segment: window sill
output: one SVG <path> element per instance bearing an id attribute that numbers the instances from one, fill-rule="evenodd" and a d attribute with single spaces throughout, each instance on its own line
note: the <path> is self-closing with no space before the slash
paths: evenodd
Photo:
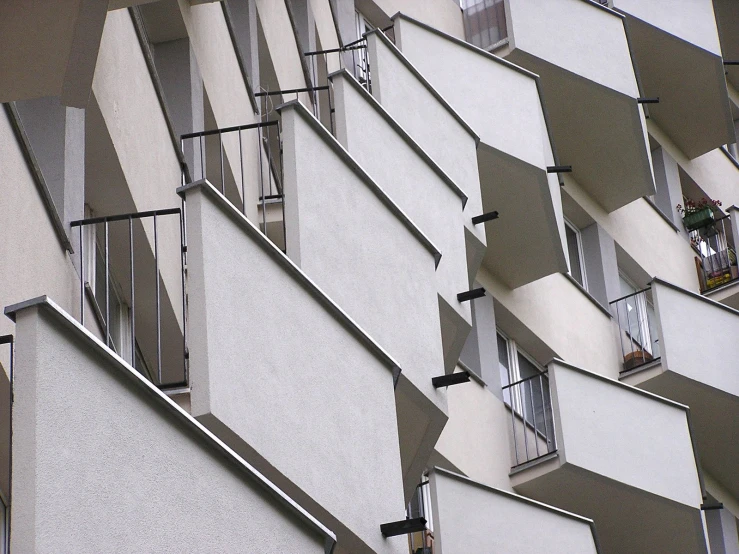
<path id="1" fill-rule="evenodd" d="M 569 281 L 581 291 L 598 309 L 608 317 L 612 319 L 613 317 L 609 310 L 606 308 L 578 282 L 568 273 L 562 273 L 567 279 Z"/>

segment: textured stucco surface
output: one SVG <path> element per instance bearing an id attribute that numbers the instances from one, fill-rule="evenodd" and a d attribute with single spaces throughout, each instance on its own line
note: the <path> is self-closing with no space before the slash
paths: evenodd
<path id="1" fill-rule="evenodd" d="M 434 524 L 435 549 L 441 554 L 453 554 L 511 552 L 526 554 L 593 554 L 597 552 L 589 520 L 573 517 L 541 506 L 511 493 L 506 493 L 436 470 L 430 475 L 432 500 L 435 509 Z"/>
<path id="2" fill-rule="evenodd" d="M 266 495 L 263 489 L 237 472 L 227 460 L 204 445 L 194 434 L 124 375 L 122 367 L 97 353 L 90 342 L 65 328 L 55 316 L 39 308 L 29 308 L 18 315 L 14 421 L 14 489 L 12 545 L 13 552 L 57 553 L 62 552 L 96 553 L 103 552 L 323 552 L 323 540 Z"/>
<path id="3" fill-rule="evenodd" d="M 189 249 L 192 413 L 249 460 L 309 509 L 318 508 L 318 515 L 334 528 L 340 543 L 347 543 L 357 551 L 400 552 L 402 541 L 382 538 L 378 524 L 402 518 L 404 504 L 391 370 L 351 334 L 287 269 L 281 253 L 254 236 L 258 232 L 236 214 L 218 206 L 202 189 L 192 189 L 187 196 Z"/>

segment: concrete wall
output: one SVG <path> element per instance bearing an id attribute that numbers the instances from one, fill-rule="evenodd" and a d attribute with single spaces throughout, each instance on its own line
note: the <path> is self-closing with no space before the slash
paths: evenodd
<path id="1" fill-rule="evenodd" d="M 12 551 L 19 552 L 76 552 L 87 553 L 129 551 L 221 552 L 251 549 L 261 552 L 324 552 L 322 535 L 298 519 L 259 484 L 194 430 L 182 420 L 188 418 L 158 392 L 150 391 L 133 373 L 87 336 L 49 307 L 32 307 L 18 314 L 18 363 L 15 383 Z"/>
<path id="2" fill-rule="evenodd" d="M 430 483 L 434 513 L 434 526 L 435 552 L 442 554 L 462 554 L 474 552 L 515 552 L 525 554 L 539 554 L 543 552 L 554 554 L 596 554 L 597 550 L 593 534 L 592 520 L 580 517 L 508 492 L 501 491 L 437 468 L 430 475 Z"/>
<path id="3" fill-rule="evenodd" d="M 470 218 L 482 214 L 482 202 L 476 152 L 476 138 L 451 108 L 430 86 L 396 47 L 380 33 L 373 33 L 368 36 L 368 52 L 372 74 L 372 92 L 383 107 L 452 179 L 468 198 L 464 211 L 466 228 L 484 249 L 485 243 L 485 230 L 483 225 L 473 226 Z M 473 278 L 479 264 L 478 258 L 478 266 L 470 267 Z"/>
<path id="4" fill-rule="evenodd" d="M 487 291 L 554 352 L 559 357 L 569 362 L 616 379 L 621 369 L 621 355 L 614 332 L 612 319 L 594 304 L 579 288 L 563 275 L 555 274 L 514 290 L 508 288 L 488 273 L 481 271 L 477 278 Z"/>
<path id="5" fill-rule="evenodd" d="M 65 310 L 75 315 L 79 314 L 79 278 L 70 260 L 58 239 L 35 182 L 14 133 L 4 108 L 0 113 L 0 216 L 3 222 L 3 235 L 7 239 L 0 241 L 0 282 L 4 283 L 0 290 L 0 307 L 4 307 L 22 300 L 44 294 L 54 295 Z M 14 324 L 5 318 L 0 318 L 0 334 L 13 334 Z M 1 348 L 0 353 L 0 363 L 7 373 L 9 360 L 7 348 Z"/>
<path id="6" fill-rule="evenodd" d="M 493 391 L 473 380 L 472 382 L 450 388 L 448 392 L 449 419 L 436 445 L 437 452 L 466 475 L 476 481 L 507 490 L 512 490 L 508 475 L 511 465 L 508 453 L 511 444 L 508 437 L 510 426 L 510 412 L 502 401 L 494 395 Z"/>
<path id="7" fill-rule="evenodd" d="M 395 18 L 396 43 L 402 52 L 464 119 L 470 123 L 479 135 L 482 143 L 534 166 L 544 168 L 546 164 L 542 138 L 548 133 L 543 125 L 542 110 L 535 80 L 530 73 L 514 70 L 507 62 L 486 54 L 465 43 L 458 43 L 418 25 L 404 18 Z"/>
<path id="8" fill-rule="evenodd" d="M 702 501 L 695 458 L 685 409 L 671 403 L 664 402 L 630 387 L 554 361 L 548 366 L 551 385 L 559 455 L 562 463 L 570 464 L 628 485 L 692 507 L 698 507 Z"/>
<path id="9" fill-rule="evenodd" d="M 457 38 L 464 39 L 465 35 L 462 14 L 459 3 L 454 0 L 373 0 L 373 2 L 386 16 L 390 17 L 399 12 L 419 20 Z M 360 6 L 362 2 L 358 1 L 356 5 Z"/>
<path id="10" fill-rule="evenodd" d="M 441 409 L 445 408 L 444 393 L 432 388 L 431 377 L 443 374 L 440 328 L 433 254 L 428 249 L 372 187 L 350 164 L 351 160 L 339 145 L 312 119 L 305 109 L 291 105 L 282 112 L 284 147 L 287 238 L 287 254 L 362 327 L 399 362 L 405 376 Z"/>
<path id="11" fill-rule="evenodd" d="M 302 53 L 297 44 L 285 2 L 284 0 L 256 0 L 257 9 L 260 23 L 263 30 L 280 89 L 284 90 L 305 87 L 306 83 L 301 62 Z"/>
<path id="12" fill-rule="evenodd" d="M 711 0 L 655 0 L 647 3 L 640 0 L 613 0 L 613 7 L 618 10 L 629 14 L 680 39 L 690 42 L 703 49 L 720 56 L 721 53 L 717 28 Z"/>
<path id="13" fill-rule="evenodd" d="M 296 499 L 336 529 L 340 542 L 352 551 L 401 552 L 402 540 L 383 540 L 379 524 L 402 518 L 404 507 L 391 368 L 354 336 L 358 333 L 336 316 L 336 308 L 325 308 L 329 301 L 306 282 L 306 278 L 262 234 L 207 186 L 187 192 L 190 291 L 189 295 L 192 413 Z"/>
<path id="14" fill-rule="evenodd" d="M 346 71 L 333 77 L 336 112 L 335 117 L 337 138 L 357 162 L 430 239 L 440 249 L 442 256 L 436 270 L 436 284 L 440 302 L 446 305 L 440 308 L 446 367 L 450 370 L 455 366 L 471 325 L 470 303 L 459 303 L 456 294 L 469 289 L 461 191 L 435 171 L 430 158 L 424 159 L 424 152 L 359 84 Z"/>
<path id="15" fill-rule="evenodd" d="M 656 313 L 659 324 L 660 349 L 663 363 L 668 370 L 725 392 L 734 396 L 739 396 L 739 376 L 735 370 L 736 362 L 739 358 L 739 313 L 728 308 L 723 308 L 707 299 L 678 290 L 657 280 L 652 286 Z"/>
<path id="16" fill-rule="evenodd" d="M 639 95 L 622 18 L 581 0 L 506 0 L 506 16 L 511 25 L 508 30 L 511 49 L 520 49 L 531 55 L 604 86 L 634 98 Z M 603 56 L 603 52 L 608 52 L 608 56 Z"/>

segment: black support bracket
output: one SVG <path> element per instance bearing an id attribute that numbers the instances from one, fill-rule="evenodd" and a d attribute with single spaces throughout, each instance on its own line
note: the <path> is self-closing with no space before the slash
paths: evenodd
<path id="1" fill-rule="evenodd" d="M 724 60 L 723 63 L 724 66 L 739 66 L 739 60 Z"/>
<path id="2" fill-rule="evenodd" d="M 660 101 L 659 97 L 638 97 L 637 100 L 638 104 L 658 104 Z"/>
<path id="3" fill-rule="evenodd" d="M 476 216 L 474 216 L 471 221 L 475 225 L 489 221 L 497 219 L 499 215 L 498 211 L 492 211 Z"/>
<path id="4" fill-rule="evenodd" d="M 420 517 L 382 524 L 380 526 L 381 533 L 385 537 L 389 537 L 420 532 L 426 529 L 426 521 L 424 517 Z"/>
<path id="5" fill-rule="evenodd" d="M 718 503 L 709 505 L 705 504 L 701 504 L 700 509 L 704 511 L 711 510 L 717 510 L 722 509 L 724 508 L 723 503 Z"/>
<path id="6" fill-rule="evenodd" d="M 457 372 L 446 375 L 432 378 L 432 385 L 436 388 L 447 387 L 453 385 L 465 383 L 470 381 L 470 377 L 469 373 L 465 372 Z"/>
<path id="7" fill-rule="evenodd" d="M 570 165 L 562 165 L 558 166 L 548 166 L 547 169 L 547 173 L 571 173 L 572 171 L 572 166 Z"/>
<path id="8" fill-rule="evenodd" d="M 457 294 L 457 298 L 459 302 L 464 302 L 468 301 L 485 296 L 485 288 L 477 288 L 471 290 L 460 293 Z"/>

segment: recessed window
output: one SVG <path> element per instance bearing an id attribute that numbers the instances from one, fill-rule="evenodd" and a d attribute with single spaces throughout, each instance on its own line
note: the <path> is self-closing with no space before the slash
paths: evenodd
<path id="1" fill-rule="evenodd" d="M 570 274 L 582 287 L 587 288 L 582 241 L 581 231 L 565 218 L 565 228 L 570 268 Z"/>

